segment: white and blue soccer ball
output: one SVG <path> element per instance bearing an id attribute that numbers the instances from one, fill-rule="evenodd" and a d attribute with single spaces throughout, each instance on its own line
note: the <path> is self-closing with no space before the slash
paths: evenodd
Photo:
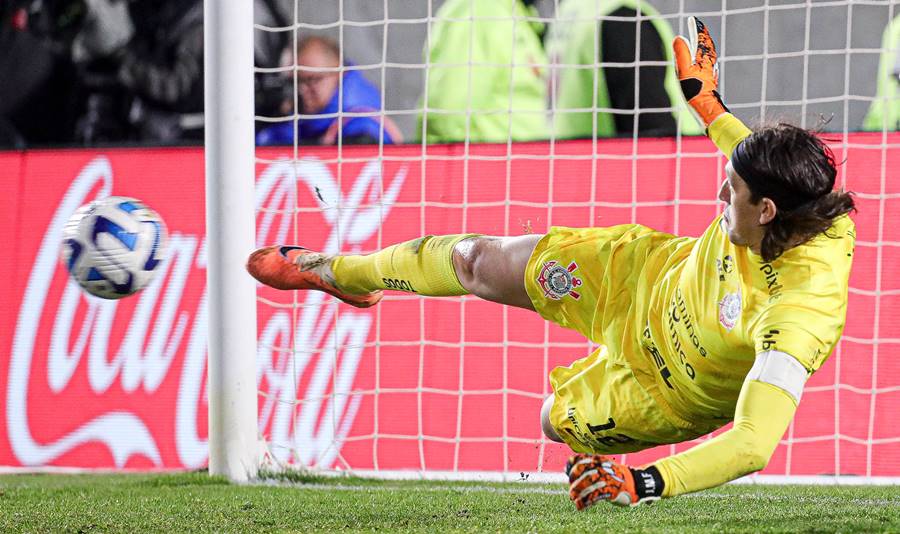
<path id="1" fill-rule="evenodd" d="M 165 225 L 158 214 L 137 199 L 118 196 L 110 196 L 89 203 L 77 209 L 63 229 L 62 260 L 73 279 L 88 293 L 106 299 L 117 299 L 131 295 L 147 286 L 152 280 L 165 256 L 167 236 Z"/>

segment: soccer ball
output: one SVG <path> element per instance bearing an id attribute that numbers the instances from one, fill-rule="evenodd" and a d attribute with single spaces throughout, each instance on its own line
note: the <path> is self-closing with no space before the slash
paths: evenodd
<path id="1" fill-rule="evenodd" d="M 158 214 L 138 200 L 129 197 L 111 196 L 91 202 L 77 209 L 63 229 L 62 261 L 71 276 L 87 293 L 106 299 L 118 299 L 135 293 L 149 284 L 165 255 L 166 243 L 166 227 Z"/>

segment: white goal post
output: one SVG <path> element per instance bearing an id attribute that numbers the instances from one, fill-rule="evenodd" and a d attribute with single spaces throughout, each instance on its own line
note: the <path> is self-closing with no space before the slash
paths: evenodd
<path id="1" fill-rule="evenodd" d="M 205 0 L 204 5 L 206 219 L 208 250 L 207 280 L 208 294 L 207 310 L 208 320 L 209 470 L 211 475 L 223 475 L 235 481 L 245 481 L 256 476 L 258 467 L 257 440 L 257 397 L 255 364 L 256 340 L 256 314 L 255 283 L 243 270 L 247 255 L 254 249 L 254 229 L 253 76 L 253 0 Z"/>

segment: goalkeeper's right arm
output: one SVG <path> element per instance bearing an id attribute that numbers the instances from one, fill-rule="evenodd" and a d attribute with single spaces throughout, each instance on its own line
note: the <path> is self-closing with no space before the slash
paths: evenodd
<path id="1" fill-rule="evenodd" d="M 720 150 L 729 158 L 736 145 L 751 132 L 741 121 L 732 115 L 724 104 L 717 90 L 718 81 L 717 55 L 714 43 L 705 25 L 693 16 L 688 21 L 689 39 L 681 36 L 674 38 L 673 45 L 676 70 L 684 96 L 697 118 L 707 129 L 707 134 Z"/>

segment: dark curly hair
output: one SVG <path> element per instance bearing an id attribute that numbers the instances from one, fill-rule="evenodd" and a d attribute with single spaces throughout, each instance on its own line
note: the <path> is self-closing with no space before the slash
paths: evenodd
<path id="1" fill-rule="evenodd" d="M 833 152 L 815 132 L 784 123 L 771 126 L 764 126 L 756 130 L 735 148 L 731 161 L 735 171 L 747 184 L 751 192 L 751 201 L 757 203 L 765 197 L 773 201 L 777 209 L 774 219 L 767 224 L 760 248 L 761 257 L 767 262 L 773 261 L 791 246 L 807 241 L 830 228 L 835 218 L 855 210 L 852 193 L 834 189 L 837 170 Z"/>

